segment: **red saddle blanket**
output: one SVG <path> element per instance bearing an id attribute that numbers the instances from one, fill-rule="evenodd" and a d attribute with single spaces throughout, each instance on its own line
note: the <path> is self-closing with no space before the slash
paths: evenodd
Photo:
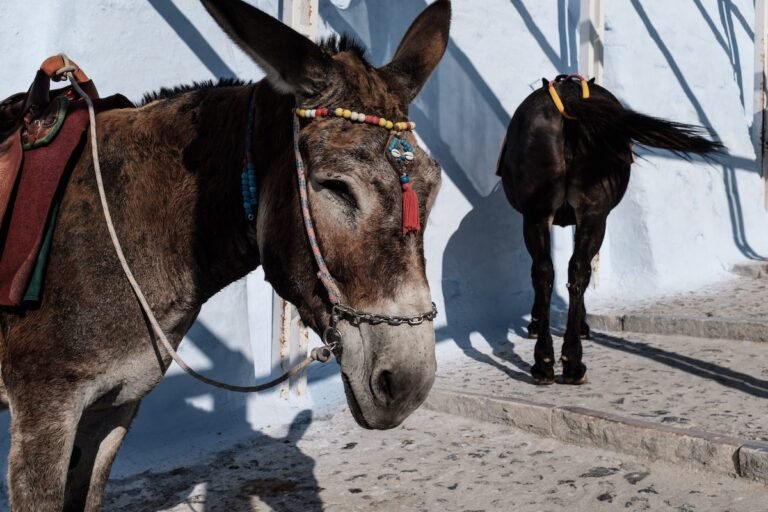
<path id="1" fill-rule="evenodd" d="M 36 142 L 34 129 L 22 129 L 22 139 L 25 148 L 21 165 L 10 195 L 0 231 L 0 306 L 18 306 L 31 299 L 25 297 L 33 274 L 42 280 L 60 199 L 68 176 L 82 154 L 85 133 L 89 125 L 89 116 L 86 103 L 68 88 L 63 91 L 57 91 L 56 99 L 70 98 L 70 101 L 50 101 L 51 105 L 59 109 L 60 118 L 55 131 L 44 131 L 47 135 L 46 140 Z M 97 111 L 134 106 L 121 94 L 103 99 L 95 99 L 94 104 Z M 32 292 L 32 303 L 39 297 L 39 293 Z M 0 187 L 0 195 L 9 189 L 4 182 L 5 187 Z M 7 169 L 0 169 L 12 173 L 11 164 L 6 163 Z M 46 250 L 41 255 L 41 246 Z M 41 283 L 35 283 L 38 289 Z"/>

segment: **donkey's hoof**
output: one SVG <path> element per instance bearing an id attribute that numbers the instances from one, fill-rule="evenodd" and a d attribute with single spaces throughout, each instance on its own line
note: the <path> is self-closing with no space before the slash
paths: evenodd
<path id="1" fill-rule="evenodd" d="M 571 364 L 563 362 L 563 383 L 571 385 L 581 385 L 587 382 L 586 372 L 587 368 L 583 363 Z"/>
<path id="2" fill-rule="evenodd" d="M 539 328 L 539 324 L 538 320 L 532 320 L 527 327 L 527 335 L 529 339 L 537 339 L 538 335 Z"/>
<path id="3" fill-rule="evenodd" d="M 531 375 L 533 380 L 535 384 L 540 385 L 549 385 L 555 382 L 554 366 L 544 366 L 537 363 L 531 368 Z"/>
<path id="4" fill-rule="evenodd" d="M 572 385 L 582 385 L 588 383 L 588 380 L 585 374 L 582 378 L 578 380 L 574 380 L 568 377 L 564 376 L 563 377 L 563 384 Z"/>

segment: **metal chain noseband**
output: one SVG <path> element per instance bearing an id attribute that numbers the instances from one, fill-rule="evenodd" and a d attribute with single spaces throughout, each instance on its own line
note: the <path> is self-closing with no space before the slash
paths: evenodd
<path id="1" fill-rule="evenodd" d="M 322 338 L 328 349 L 335 353 L 340 346 L 343 338 L 337 327 L 340 320 L 344 318 L 352 325 L 356 327 L 363 323 L 374 325 L 384 324 L 392 326 L 399 326 L 404 325 L 415 326 L 420 325 L 427 321 L 432 321 L 437 317 L 438 311 L 434 301 L 430 312 L 412 316 L 401 316 L 372 313 L 356 309 L 339 303 L 332 306 L 330 322 L 324 331 Z"/>
<path id="2" fill-rule="evenodd" d="M 354 327 L 362 323 L 367 323 L 372 325 L 385 324 L 392 326 L 399 326 L 405 324 L 412 326 L 416 326 L 422 324 L 427 321 L 433 321 L 437 315 L 437 309 L 434 301 L 430 312 L 412 316 L 401 316 L 372 313 L 359 310 L 340 304 L 334 305 L 332 309 L 332 316 L 345 317 Z"/>

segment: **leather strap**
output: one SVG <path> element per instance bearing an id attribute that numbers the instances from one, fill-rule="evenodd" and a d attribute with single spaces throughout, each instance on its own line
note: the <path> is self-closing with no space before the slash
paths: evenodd
<path id="1" fill-rule="evenodd" d="M 49 79 L 56 81 L 61 81 L 65 80 L 64 71 L 71 71 L 79 85 L 89 81 L 89 79 L 83 70 L 72 60 L 64 57 L 64 55 L 60 54 L 48 58 L 41 64 L 40 69 L 47 75 Z"/>

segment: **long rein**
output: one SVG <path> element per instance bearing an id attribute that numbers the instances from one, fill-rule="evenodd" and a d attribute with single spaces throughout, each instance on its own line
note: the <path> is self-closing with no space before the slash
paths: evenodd
<path id="1" fill-rule="evenodd" d="M 294 118 L 294 142 L 301 201 L 305 227 L 319 271 L 318 276 L 326 289 L 332 305 L 331 320 L 322 337 L 325 346 L 313 348 L 309 356 L 292 368 L 271 381 L 259 385 L 245 386 L 228 384 L 205 376 L 192 369 L 177 352 L 164 333 L 130 268 L 116 232 L 105 193 L 99 159 L 95 109 L 92 99 L 78 84 L 74 74 L 77 70 L 63 53 L 64 66 L 55 73 L 67 78 L 75 91 L 82 97 L 88 108 L 90 124 L 90 138 L 95 177 L 103 212 L 110 237 L 122 268 L 136 296 L 143 311 L 164 348 L 179 367 L 192 377 L 208 385 L 235 392 L 250 393 L 268 390 L 298 374 L 315 361 L 328 362 L 340 345 L 342 337 L 336 326 L 342 317 L 347 318 L 353 326 L 364 322 L 373 324 L 384 323 L 391 325 L 418 325 L 426 321 L 432 321 L 438 313 L 433 302 L 431 312 L 409 317 L 384 315 L 359 311 L 341 303 L 341 294 L 323 259 L 315 234 L 309 210 L 305 171 L 298 144 L 300 124 L 298 118 L 305 110 L 296 110 Z M 255 181 L 248 182 L 247 174 L 244 178 L 244 194 L 246 187 L 253 191 L 255 200 Z M 406 196 L 411 190 L 406 176 L 400 180 Z M 413 123 L 398 123 L 398 127 L 412 129 Z M 389 149 L 395 148 L 395 141 L 399 140 L 393 131 L 393 139 Z M 386 122 L 381 126 L 391 129 L 392 122 Z M 417 226 L 407 229 L 418 230 L 418 209 L 416 215 Z M 252 175 L 252 166 L 249 162 L 246 170 Z M 249 125 L 252 125 L 252 108 L 249 114 Z M 406 162 L 407 156 L 402 154 L 402 162 Z M 246 200 L 246 213 L 251 217 L 249 213 Z M 391 154 L 401 156 L 396 150 Z M 406 224 L 404 211 L 404 233 Z M 341 117 L 349 111 L 343 111 Z"/>

